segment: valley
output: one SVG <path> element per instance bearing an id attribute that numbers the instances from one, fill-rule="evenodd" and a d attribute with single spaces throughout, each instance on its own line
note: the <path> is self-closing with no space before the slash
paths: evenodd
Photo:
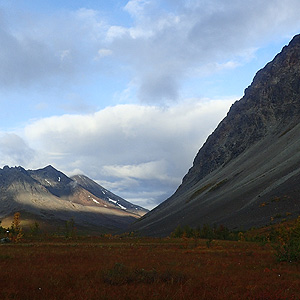
<path id="1" fill-rule="evenodd" d="M 0 102 L 0 300 L 300 300 L 300 10 L 300 1 L 222 1 L 218 0 L 170 1 L 155 0 L 95 1 L 2 1 L 0 8 Z"/>

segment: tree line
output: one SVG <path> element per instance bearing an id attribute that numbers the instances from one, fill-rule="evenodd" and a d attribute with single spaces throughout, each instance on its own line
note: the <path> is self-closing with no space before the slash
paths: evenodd
<path id="1" fill-rule="evenodd" d="M 206 224 L 202 225 L 204 226 L 199 226 L 195 228 L 193 228 L 188 225 L 182 226 L 178 225 L 174 231 L 169 235 L 173 238 L 180 238 L 184 237 L 189 238 L 214 239 L 225 240 L 239 240 L 243 234 L 242 232 L 229 230 L 228 228 L 223 225 L 218 225 L 220 226 L 215 225 L 211 227 L 210 225 Z"/>

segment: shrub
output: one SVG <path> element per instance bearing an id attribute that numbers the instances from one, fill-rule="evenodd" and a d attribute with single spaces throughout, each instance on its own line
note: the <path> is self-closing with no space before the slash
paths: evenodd
<path id="1" fill-rule="evenodd" d="M 34 224 L 30 225 L 30 234 L 31 236 L 35 236 L 39 235 L 40 231 L 40 227 L 38 222 L 34 222 Z"/>
<path id="2" fill-rule="evenodd" d="M 278 231 L 278 243 L 275 247 L 277 259 L 280 261 L 290 261 L 288 262 L 300 261 L 300 216 L 299 216 L 294 226 L 290 228 L 281 227 Z"/>
<path id="3" fill-rule="evenodd" d="M 66 221 L 65 226 L 66 231 L 65 232 L 65 237 L 67 238 L 71 238 L 75 237 L 76 233 L 75 223 L 73 218 L 69 219 L 71 220 Z"/>
<path id="4" fill-rule="evenodd" d="M 174 238 L 180 238 L 182 237 L 184 232 L 183 231 L 183 230 L 180 225 L 178 225 L 175 230 L 171 233 L 171 237 Z"/>
<path id="5" fill-rule="evenodd" d="M 1 226 L 1 222 L 2 223 L 0 220 L 0 236 L 2 237 L 6 234 L 7 230 L 7 229 Z"/>
<path id="6" fill-rule="evenodd" d="M 204 224 L 201 228 L 200 226 L 195 229 L 187 225 L 182 228 L 180 225 L 176 227 L 176 229 L 171 233 L 171 237 L 174 238 L 199 238 L 213 240 L 211 239 L 228 240 L 238 240 L 238 232 L 232 231 L 231 231 L 226 227 L 222 225 L 211 227 L 207 224 Z"/>

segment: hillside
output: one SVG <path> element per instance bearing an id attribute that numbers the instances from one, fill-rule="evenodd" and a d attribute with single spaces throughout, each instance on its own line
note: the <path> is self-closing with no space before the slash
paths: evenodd
<path id="1" fill-rule="evenodd" d="M 300 214 L 300 189 L 299 185 L 300 175 L 300 63 L 300 35 L 296 35 L 292 40 L 275 58 L 256 74 L 251 85 L 246 89 L 243 98 L 233 104 L 227 115 L 209 137 L 194 159 L 193 165 L 183 179 L 182 183 L 172 196 L 133 225 L 132 230 L 138 230 L 143 234 L 160 236 L 169 234 L 177 225 L 185 225 L 196 226 L 206 224 L 222 224 L 234 229 L 245 229 L 255 226 L 261 226 L 288 218 L 293 218 Z"/>
<path id="2" fill-rule="evenodd" d="M 137 219 L 146 211 L 139 207 L 135 209 L 137 207 L 126 201 L 131 210 L 127 210 L 125 206 L 117 206 L 114 197 L 118 197 L 118 201 L 124 200 L 105 189 L 111 198 L 103 197 L 92 190 L 86 189 L 77 182 L 51 166 L 36 170 L 26 170 L 21 167 L 11 167 L 5 166 L 0 172 L 0 219 L 4 221 L 16 211 L 21 211 L 23 216 L 30 216 L 30 220 L 37 220 L 43 223 L 49 223 L 53 226 L 60 226 L 65 222 L 73 218 L 77 226 L 82 226 L 88 228 L 98 229 L 103 232 L 126 228 L 129 224 Z M 96 186 L 97 184 L 87 177 L 85 177 L 90 184 Z"/>
<path id="3" fill-rule="evenodd" d="M 75 181 L 79 185 L 97 197 L 104 200 L 105 201 L 111 205 L 113 205 L 117 208 L 122 209 L 135 214 L 142 216 L 148 212 L 148 210 L 143 208 L 143 207 L 136 205 L 135 205 L 116 195 L 103 187 L 97 183 L 86 176 L 84 175 L 76 175 L 71 177 L 71 179 Z"/>

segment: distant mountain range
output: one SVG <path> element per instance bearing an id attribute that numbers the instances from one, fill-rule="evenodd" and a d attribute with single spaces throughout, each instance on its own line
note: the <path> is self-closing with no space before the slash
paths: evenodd
<path id="1" fill-rule="evenodd" d="M 44 168 L 36 170 L 26 170 L 21 167 L 11 167 L 6 166 L 0 170 L 0 219 L 5 223 L 6 218 L 18 211 L 29 220 L 38 220 L 54 227 L 58 224 L 73 218 L 76 225 L 105 232 L 119 229 L 123 229 L 146 213 L 148 210 L 133 204 L 112 193 L 84 175 L 78 175 L 70 178 L 50 165 Z"/>
<path id="2" fill-rule="evenodd" d="M 243 98 L 232 105 L 227 115 L 209 137 L 194 159 L 193 165 L 184 178 L 181 185 L 172 196 L 134 224 L 131 228 L 139 231 L 143 234 L 160 236 L 169 234 L 178 225 L 200 226 L 204 224 L 222 224 L 234 229 L 247 229 L 253 226 L 260 226 L 296 217 L 300 214 L 300 78 L 300 35 L 296 35 L 292 40 L 275 58 L 256 74 L 252 83 L 245 91 Z"/>

